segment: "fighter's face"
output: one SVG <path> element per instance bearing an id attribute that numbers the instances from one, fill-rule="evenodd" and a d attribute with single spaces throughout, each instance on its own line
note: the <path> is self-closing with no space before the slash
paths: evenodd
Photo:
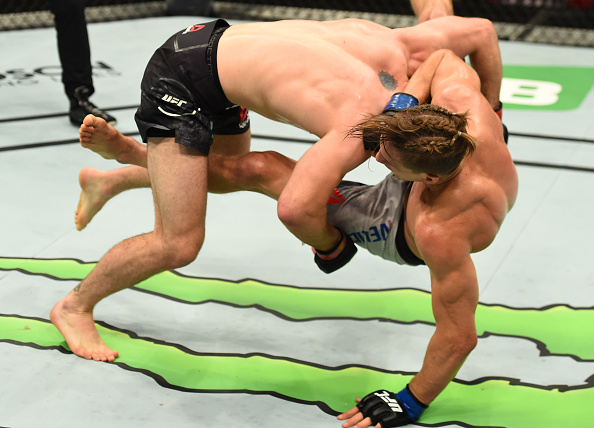
<path id="1" fill-rule="evenodd" d="M 415 172 L 403 165 L 401 160 L 401 156 L 397 149 L 388 144 L 381 142 L 375 153 L 375 158 L 378 162 L 383 164 L 399 179 L 407 181 L 422 181 L 427 174 Z"/>

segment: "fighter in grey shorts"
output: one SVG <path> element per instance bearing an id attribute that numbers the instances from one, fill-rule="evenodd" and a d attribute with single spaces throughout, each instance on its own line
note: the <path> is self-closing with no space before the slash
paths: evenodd
<path id="1" fill-rule="evenodd" d="M 404 235 L 404 199 L 412 183 L 400 180 L 391 173 L 381 182 L 373 186 L 347 181 L 341 182 L 334 192 L 327 205 L 329 222 L 341 230 L 352 239 L 354 243 L 366 249 L 373 254 L 399 264 L 417 266 L 425 263 L 413 254 L 406 243 Z"/>
<path id="2" fill-rule="evenodd" d="M 142 140 L 146 143 L 148 137 L 175 137 L 176 142 L 192 148 L 207 156 L 213 140 L 213 134 L 226 135 L 234 135 L 246 132 L 249 128 L 249 120 L 247 110 L 230 102 L 223 92 L 217 73 L 217 48 L 220 37 L 229 26 L 226 21 L 219 19 L 208 23 L 191 26 L 175 34 L 156 50 L 148 64 L 141 85 L 141 103 L 135 118 Z"/>

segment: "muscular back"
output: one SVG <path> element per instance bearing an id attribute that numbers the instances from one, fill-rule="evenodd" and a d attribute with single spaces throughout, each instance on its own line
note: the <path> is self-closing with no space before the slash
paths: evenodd
<path id="1" fill-rule="evenodd" d="M 218 61 L 219 75 L 223 89 L 230 100 L 275 120 L 291 123 L 307 130 L 321 137 L 334 128 L 344 126 L 343 121 L 360 120 L 362 114 L 378 114 L 390 95 L 407 82 L 406 56 L 400 43 L 393 41 L 387 49 L 389 30 L 371 22 L 356 20 L 326 22 L 302 21 L 284 21 L 269 23 L 256 23 L 233 26 L 224 33 L 219 45 Z M 392 52 L 389 58 L 383 52 Z"/>
<path id="2" fill-rule="evenodd" d="M 218 54 L 219 75 L 224 92 L 230 100 L 277 121 L 287 122 L 307 130 L 321 137 L 331 130 L 343 130 L 359 122 L 363 115 L 378 114 L 394 92 L 401 90 L 420 63 L 438 48 L 449 48 L 462 57 L 473 53 L 493 31 L 486 20 L 455 17 L 434 19 L 411 28 L 391 29 L 366 20 L 350 19 L 323 22 L 296 20 L 235 25 L 228 29 L 221 38 Z"/>
<path id="3" fill-rule="evenodd" d="M 409 197 L 407 210 L 408 236 L 413 252 L 423 254 L 422 242 L 431 241 L 428 251 L 438 246 L 437 240 L 449 247 L 458 238 L 466 247 L 463 252 L 471 253 L 481 251 L 493 241 L 507 213 L 515 202 L 518 189 L 518 178 L 514 163 L 503 139 L 503 128 L 500 120 L 480 91 L 480 82 L 475 72 L 455 56 L 449 56 L 441 62 L 442 66 L 433 76 L 431 91 L 433 97 L 432 102 L 458 113 L 469 112 L 468 133 L 476 138 L 476 150 L 473 155 L 463 161 L 461 172 L 445 184 L 430 189 L 422 183 L 415 183 Z"/>

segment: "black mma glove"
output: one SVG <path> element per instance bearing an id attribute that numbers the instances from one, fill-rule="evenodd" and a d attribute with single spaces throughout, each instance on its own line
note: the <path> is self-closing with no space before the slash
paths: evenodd
<path id="1" fill-rule="evenodd" d="M 339 229 L 338 229 L 341 235 L 337 245 L 329 251 L 323 251 L 314 249 L 314 260 L 319 269 L 328 274 L 334 272 L 347 264 L 357 252 L 357 248 L 351 238 L 346 235 Z"/>
<path id="2" fill-rule="evenodd" d="M 404 389 L 397 394 L 384 390 L 379 390 L 368 395 L 361 400 L 357 405 L 357 407 L 364 417 L 370 417 L 373 426 L 380 423 L 382 428 L 387 428 L 403 426 L 417 420 L 427 407 L 414 397 L 408 385 Z"/>

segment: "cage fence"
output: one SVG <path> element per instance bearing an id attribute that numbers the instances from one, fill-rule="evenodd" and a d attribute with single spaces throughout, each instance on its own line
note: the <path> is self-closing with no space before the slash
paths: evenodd
<path id="1" fill-rule="evenodd" d="M 408 0 L 246 0 L 222 1 L 200 0 L 160 0 L 154 1 L 132 0 L 86 0 L 86 14 L 88 23 L 171 15 L 209 15 L 223 18 L 261 21 L 287 19 L 331 20 L 351 17 L 368 19 L 393 28 L 415 25 L 417 21 Z M 590 47 L 594 47 L 594 0 L 453 0 L 456 15 L 468 17 L 482 17 L 493 21 L 501 40 L 523 41 L 527 42 Z M 48 0 L 3 0 L 0 4 L 0 31 L 54 26 L 53 16 L 49 9 Z"/>

